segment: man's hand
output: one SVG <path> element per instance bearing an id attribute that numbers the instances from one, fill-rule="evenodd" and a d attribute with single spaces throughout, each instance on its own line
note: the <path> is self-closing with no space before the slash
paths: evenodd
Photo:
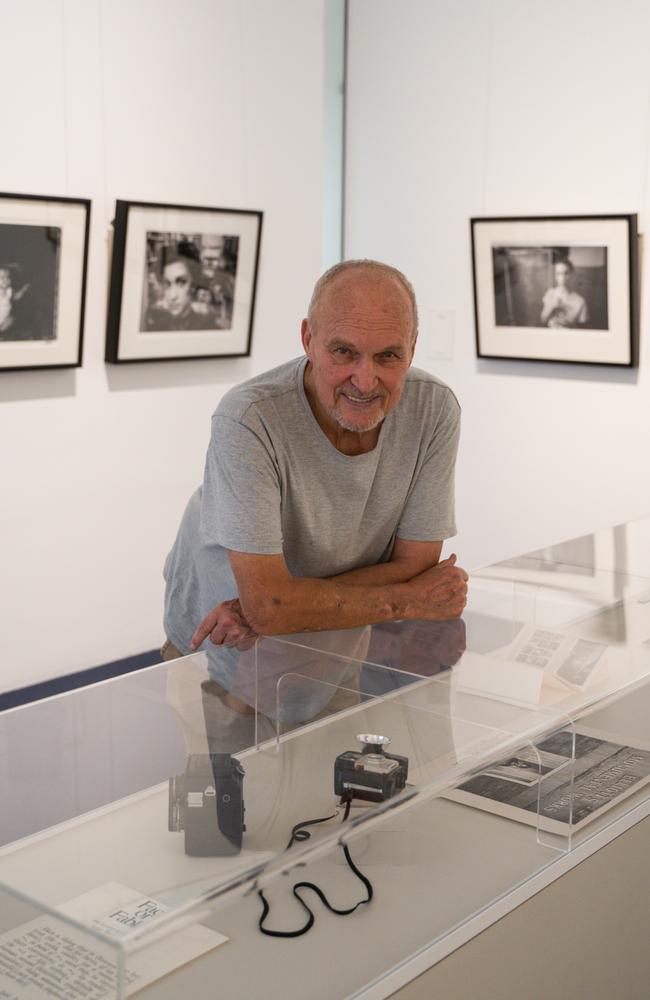
<path id="1" fill-rule="evenodd" d="M 409 618 L 431 620 L 446 620 L 460 617 L 467 601 L 467 585 L 468 575 L 466 571 L 456 565 L 456 554 L 451 556 L 413 578 L 406 585 L 410 593 Z"/>
<path id="2" fill-rule="evenodd" d="M 199 625 L 192 636 L 191 645 L 192 650 L 196 650 L 202 643 L 208 635 L 214 644 L 235 647 L 241 651 L 251 648 L 259 637 L 258 633 L 249 625 L 242 611 L 239 599 L 232 599 L 221 603 L 210 612 Z"/>

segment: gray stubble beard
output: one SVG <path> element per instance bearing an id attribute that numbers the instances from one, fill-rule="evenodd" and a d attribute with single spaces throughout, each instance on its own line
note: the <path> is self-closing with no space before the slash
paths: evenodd
<path id="1" fill-rule="evenodd" d="M 337 411 L 335 406 L 330 412 L 330 415 L 337 424 L 345 430 L 354 433 L 365 433 L 374 429 L 380 424 L 382 423 L 385 417 L 385 413 L 383 413 L 379 416 L 368 426 L 361 428 L 348 423 Z"/>

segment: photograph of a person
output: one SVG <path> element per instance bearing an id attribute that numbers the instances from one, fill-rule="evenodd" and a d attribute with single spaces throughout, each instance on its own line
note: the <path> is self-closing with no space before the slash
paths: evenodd
<path id="1" fill-rule="evenodd" d="M 0 342 L 51 341 L 57 338 L 57 299 L 60 259 L 61 231 L 58 227 L 8 224 L 0 224 Z"/>
<path id="2" fill-rule="evenodd" d="M 477 217 L 470 220 L 476 347 L 478 358 L 633 367 L 639 366 L 639 259 L 637 215 L 608 215 Z"/>
<path id="3" fill-rule="evenodd" d="M 106 335 L 105 359 L 112 363 L 241 357 L 250 355 L 253 326 L 263 213 L 257 210 L 204 207 L 118 200 L 115 207 L 114 230 Z"/>
<path id="4" fill-rule="evenodd" d="M 536 327 L 551 329 L 581 329 L 608 330 L 607 271 L 607 246 L 506 246 L 497 244 L 492 246 L 495 326 Z"/>
<path id="5" fill-rule="evenodd" d="M 233 235 L 161 232 L 147 231 L 146 236 L 146 250 L 140 330 L 155 332 L 196 330 L 230 330 L 232 325 L 239 243 L 239 236 Z"/>

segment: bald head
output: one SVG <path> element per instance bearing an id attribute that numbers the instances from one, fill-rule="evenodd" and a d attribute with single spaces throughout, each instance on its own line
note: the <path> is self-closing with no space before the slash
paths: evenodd
<path id="1" fill-rule="evenodd" d="M 323 312 L 354 309 L 365 298 L 374 302 L 381 296 L 382 300 L 393 313 L 403 312 L 411 333 L 412 341 L 416 340 L 418 329 L 417 306 L 413 287 L 403 273 L 389 265 L 370 259 L 344 261 L 335 265 L 323 274 L 316 283 L 309 305 L 307 318 L 312 334 L 317 334 Z"/>

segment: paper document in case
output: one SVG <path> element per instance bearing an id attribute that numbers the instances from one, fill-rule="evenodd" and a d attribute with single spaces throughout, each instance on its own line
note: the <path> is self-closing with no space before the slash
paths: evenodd
<path id="1" fill-rule="evenodd" d="M 602 738 L 582 726 L 575 734 L 575 763 L 572 754 L 574 732 L 568 727 L 538 742 L 534 748 L 529 745 L 478 773 L 444 795 L 452 800 L 530 825 L 558 834 L 578 831 L 619 802 L 638 791 L 650 781 L 650 749 L 627 745 Z"/>
<path id="2" fill-rule="evenodd" d="M 573 636 L 563 632 L 542 627 L 525 626 L 510 645 L 496 654 L 500 658 L 507 659 L 520 664 L 539 668 L 544 674 L 543 683 L 582 691 L 602 675 L 606 667 L 606 655 L 608 648 L 606 644 L 589 639 Z"/>
<path id="3" fill-rule="evenodd" d="M 96 1000 L 114 1000 L 117 979 L 117 965 L 106 947 L 103 951 L 99 942 L 94 949 L 92 936 L 50 915 L 42 915 L 0 936 L 0 1000 Z M 59 906 L 60 912 L 109 937 L 123 938 L 135 929 L 153 921 L 169 910 L 168 906 L 112 881 Z M 179 930 L 139 951 L 128 961 L 124 977 L 127 997 L 175 969 L 227 941 L 226 937 L 198 924 Z"/>

